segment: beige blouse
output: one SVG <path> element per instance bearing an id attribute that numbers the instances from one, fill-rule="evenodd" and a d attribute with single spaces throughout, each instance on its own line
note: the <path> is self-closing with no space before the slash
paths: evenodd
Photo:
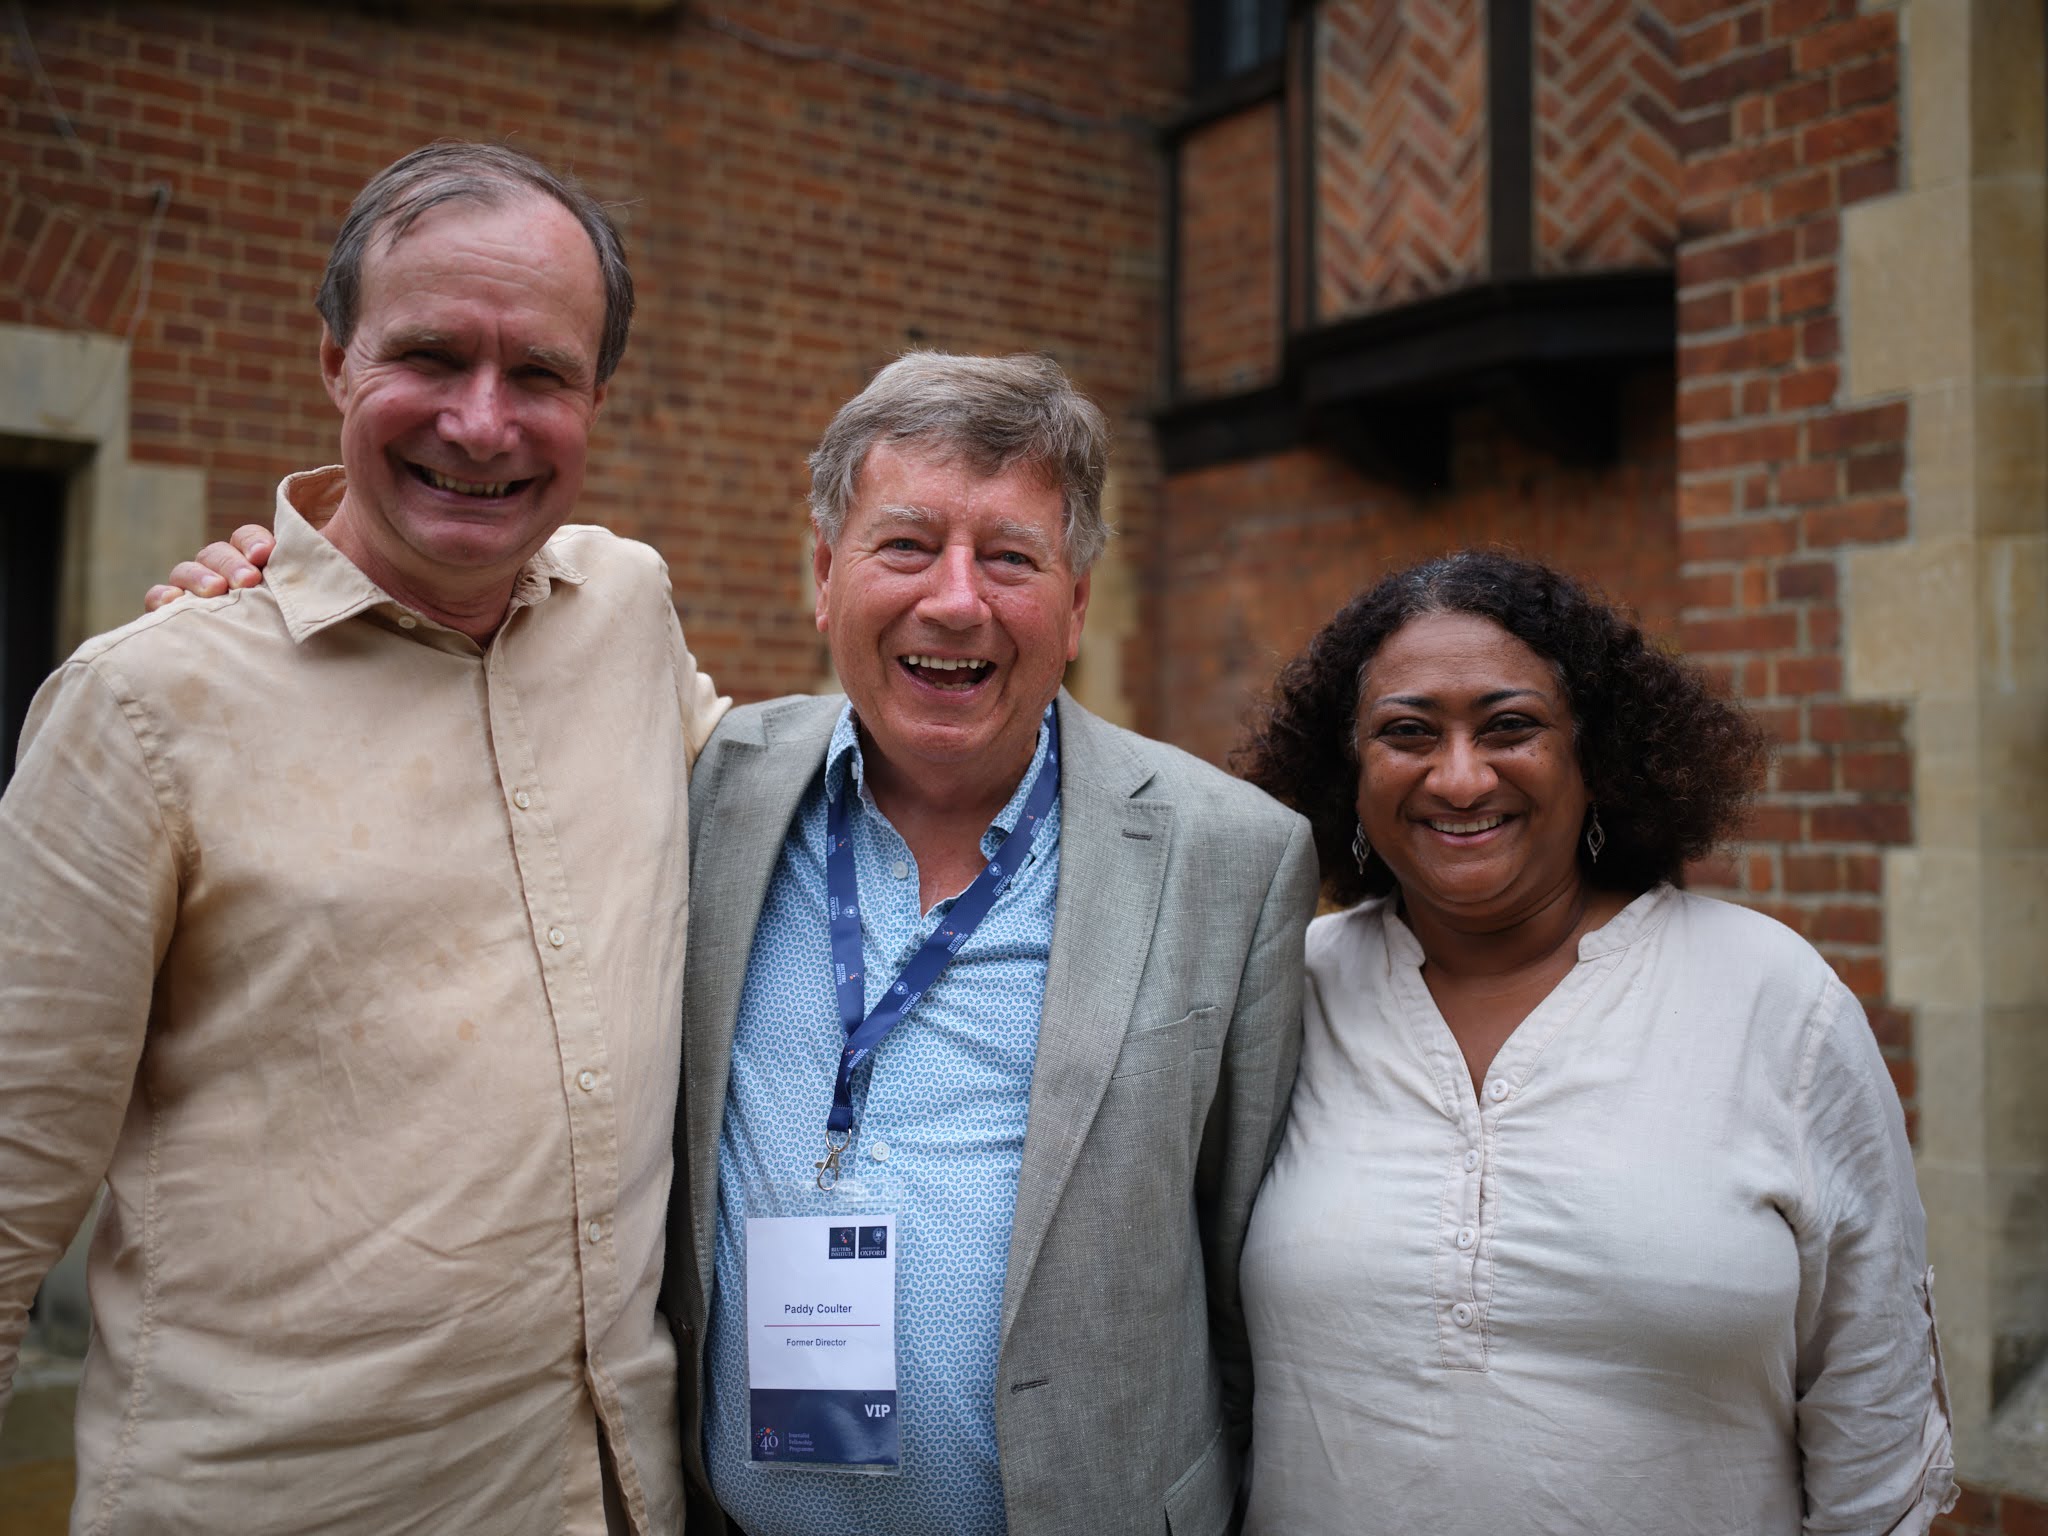
<path id="1" fill-rule="evenodd" d="M 1501 1532 L 1656 1536 L 1790 1536 L 1803 1532 L 1923 1533 L 1952 1495 L 1949 1418 L 1934 1334 L 1920 1205 L 1898 1100 L 1860 1008 L 1817 954 L 1786 928 L 1748 910 L 1662 887 L 1580 942 L 1578 965 L 1502 1046 L 1476 1096 L 1462 1055 L 1423 982 L 1420 946 L 1385 901 L 1319 919 L 1309 930 L 1305 1047 L 1285 1135 L 1254 1214 L 1241 1269 L 1254 1360 L 1255 1422 L 1249 1532 L 1265 1536 L 1501 1536 Z"/>
<path id="2" fill-rule="evenodd" d="M 655 1304 L 670 1176 L 686 922 L 686 773 L 724 706 L 685 648 L 658 555 L 591 527 L 561 530 L 520 574 L 510 616 L 487 648 L 398 606 L 314 530 L 342 493 L 340 471 L 320 471 L 279 488 L 276 554 L 258 588 L 170 606 L 83 646 L 39 694 L 0 818 L 0 1405 L 3 1414 L 25 1307 L 105 1175 L 109 1193 L 89 1259 L 95 1334 L 77 1401 L 78 1529 L 96 1533 L 602 1533 L 600 1438 L 633 1531 L 671 1533 L 681 1524 L 675 1349 Z"/>

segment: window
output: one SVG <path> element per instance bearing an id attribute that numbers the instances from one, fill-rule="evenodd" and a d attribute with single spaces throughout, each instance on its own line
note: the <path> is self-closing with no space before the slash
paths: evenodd
<path id="1" fill-rule="evenodd" d="M 0 787 L 4 787 L 13 772 L 20 731 L 33 695 L 55 665 L 66 477 L 61 471 L 0 466 Z"/>
<path id="2" fill-rule="evenodd" d="M 1285 49 L 1287 0 L 1194 0 L 1192 15 L 1194 89 L 1199 91 L 1235 78 L 1280 59 Z"/>

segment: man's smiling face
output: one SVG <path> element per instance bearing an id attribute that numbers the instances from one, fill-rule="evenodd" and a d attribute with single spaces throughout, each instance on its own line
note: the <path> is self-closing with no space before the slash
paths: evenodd
<path id="1" fill-rule="evenodd" d="M 322 366 L 329 393 L 342 413 L 346 496 L 328 529 L 329 537 L 377 582 L 408 600 L 509 580 L 569 515 L 580 492 L 589 431 L 605 391 L 594 377 L 605 308 L 597 257 L 589 237 L 567 208 L 540 195 L 509 192 L 500 206 L 457 200 L 429 210 L 392 245 L 376 234 L 363 261 L 359 318 L 345 347 L 323 333 Z"/>
<path id="2" fill-rule="evenodd" d="M 829 639 L 835 668 L 884 771 L 938 781 L 1014 783 L 1030 761 L 1042 712 L 1058 691 L 1067 664 L 1077 653 L 1090 582 L 1072 571 L 1065 555 L 1063 494 L 1035 468 L 1017 465 L 990 477 L 931 449 L 882 443 L 871 449 L 859 473 L 856 496 L 836 543 L 816 546 L 817 622 Z"/>

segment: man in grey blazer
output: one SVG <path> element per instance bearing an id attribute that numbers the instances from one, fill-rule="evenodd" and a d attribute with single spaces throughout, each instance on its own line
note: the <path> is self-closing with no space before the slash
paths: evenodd
<path id="1" fill-rule="evenodd" d="M 1305 822 L 1214 768 L 1096 719 L 1059 689 L 1079 643 L 1092 563 L 1102 548 L 1103 419 L 1050 361 L 911 355 L 890 366 L 836 417 L 812 459 L 818 615 L 847 698 L 787 698 L 731 712 L 691 778 L 692 873 L 682 1097 L 664 1305 L 679 1338 L 693 1532 L 730 1527 L 758 1536 L 825 1533 L 1210 1536 L 1231 1528 L 1250 1416 L 1250 1376 L 1235 1273 L 1250 1206 L 1281 1125 L 1297 1057 L 1302 933 L 1315 901 L 1316 865 Z M 823 1219 L 894 1224 L 896 1438 L 872 1456 L 895 1476 L 785 1465 L 793 1439 L 771 1397 L 749 1390 L 764 1297 L 777 1293 L 765 1226 Z M 889 1029 L 890 995 L 913 1003 Z"/>

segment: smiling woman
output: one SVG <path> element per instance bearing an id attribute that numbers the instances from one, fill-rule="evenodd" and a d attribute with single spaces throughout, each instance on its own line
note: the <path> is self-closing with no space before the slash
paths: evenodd
<path id="1" fill-rule="evenodd" d="M 1242 774 L 1310 817 L 1329 897 L 1343 904 L 1394 890 L 1394 874 L 1384 862 L 1358 867 L 1351 856 L 1362 741 L 1358 724 L 1365 670 L 1391 635 L 1422 616 L 1463 615 L 1485 621 L 1540 659 L 1569 713 L 1568 728 L 1589 798 L 1599 808 L 1604 840 L 1597 872 L 1604 887 L 1637 891 L 1680 878 L 1684 866 L 1736 832 L 1768 758 L 1768 743 L 1752 721 L 1714 696 L 1701 673 L 1659 648 L 1639 628 L 1560 572 L 1493 551 L 1465 551 L 1392 574 L 1344 607 L 1279 676 L 1264 718 L 1236 760 Z"/>
<path id="2" fill-rule="evenodd" d="M 1256 1382 L 1250 1532 L 1628 1533 L 1861 1531 L 1920 1536 L 1951 1495 L 1949 1427 L 1934 1341 L 1922 1217 L 1898 1101 L 1860 1008 L 1814 951 L 1769 918 L 1676 890 L 1685 864 L 1735 832 L 1767 756 L 1763 735 L 1691 669 L 1564 575 L 1503 554 L 1467 551 L 1390 576 L 1346 606 L 1287 669 L 1238 766 L 1313 822 L 1327 895 L 1357 904 L 1310 927 L 1303 1055 L 1283 1140 L 1255 1209 L 1241 1270 Z"/>

